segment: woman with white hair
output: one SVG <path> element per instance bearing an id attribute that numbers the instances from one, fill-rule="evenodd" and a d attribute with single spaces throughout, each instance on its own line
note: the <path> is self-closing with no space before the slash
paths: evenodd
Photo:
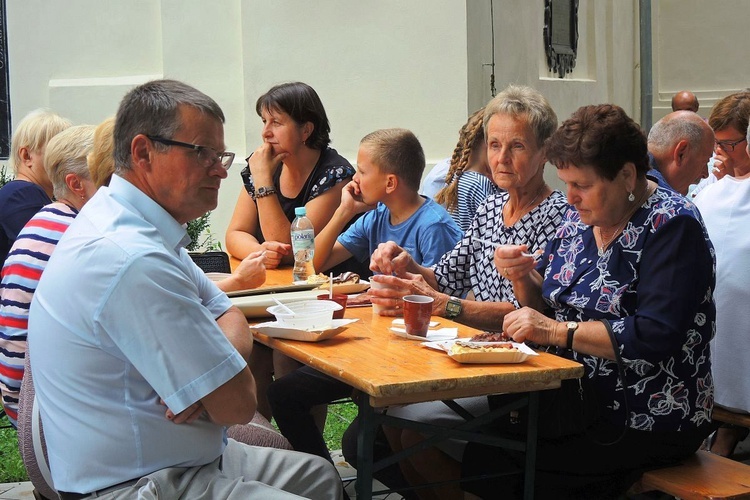
<path id="1" fill-rule="evenodd" d="M 52 186 L 43 165 L 45 147 L 50 139 L 63 130 L 71 126 L 71 122 L 49 111 L 40 109 L 32 112 L 22 119 L 13 133 L 11 148 L 12 152 L 10 162 L 14 172 L 14 180 L 7 183 L 0 190 L 0 268 L 4 263 L 8 252 L 19 232 L 34 214 L 45 205 L 51 202 Z"/>

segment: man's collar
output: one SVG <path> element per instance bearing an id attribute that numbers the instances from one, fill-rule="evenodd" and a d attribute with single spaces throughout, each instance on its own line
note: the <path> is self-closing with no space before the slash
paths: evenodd
<path id="1" fill-rule="evenodd" d="M 112 195 L 128 204 L 136 211 L 141 214 L 144 219 L 158 229 L 167 244 L 176 250 L 187 245 L 190 241 L 185 225 L 180 224 L 159 204 L 123 177 L 113 174 L 109 187 Z"/>

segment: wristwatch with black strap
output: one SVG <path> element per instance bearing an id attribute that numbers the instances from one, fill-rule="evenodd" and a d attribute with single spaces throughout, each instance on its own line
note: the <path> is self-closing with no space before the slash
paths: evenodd
<path id="1" fill-rule="evenodd" d="M 579 328 L 579 323 L 572 321 L 566 323 L 567 329 L 567 339 L 566 348 L 572 351 L 574 333 Z"/>
<path id="2" fill-rule="evenodd" d="M 453 297 L 449 297 L 445 309 L 445 317 L 449 319 L 453 319 L 457 317 L 461 314 L 462 310 L 462 305 L 460 299 Z"/>

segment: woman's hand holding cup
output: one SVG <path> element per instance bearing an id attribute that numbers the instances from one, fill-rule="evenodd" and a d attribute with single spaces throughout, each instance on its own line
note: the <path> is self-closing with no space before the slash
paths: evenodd
<path id="1" fill-rule="evenodd" d="M 405 273 L 404 277 L 384 275 L 376 275 L 370 278 L 371 289 L 370 294 L 374 312 L 382 316 L 403 316 L 403 297 L 407 295 L 421 295 L 433 298 L 432 315 L 440 315 L 444 311 L 448 296 L 435 290 L 426 282 L 422 276 L 417 274 Z"/>

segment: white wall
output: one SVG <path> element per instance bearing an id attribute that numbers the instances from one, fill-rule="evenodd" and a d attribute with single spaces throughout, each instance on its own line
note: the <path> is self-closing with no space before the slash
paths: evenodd
<path id="1" fill-rule="evenodd" d="M 654 107 L 654 122 L 671 111 L 671 98 L 679 90 L 689 90 L 695 93 L 700 103 L 699 115 L 707 118 L 713 105 L 721 98 L 750 86 L 750 66 L 747 62 L 748 24 L 750 17 L 750 3 L 746 0 L 654 0 L 652 4 Z"/>
<path id="2" fill-rule="evenodd" d="M 544 1 L 494 0 L 494 7 L 496 88 L 498 92 L 511 83 L 530 85 L 542 92 L 556 111 L 560 123 L 582 105 L 609 102 L 618 104 L 637 121 L 640 117 L 638 90 L 639 73 L 633 69 L 637 66 L 638 18 L 636 0 L 580 0 L 578 24 L 579 35 L 576 65 L 573 71 L 561 78 L 548 70 L 543 38 L 544 20 Z M 467 1 L 469 25 L 468 31 L 469 61 L 469 100 L 471 109 L 479 109 L 489 98 L 489 68 L 486 64 L 492 62 L 490 0 Z M 553 187 L 562 188 L 554 167 L 548 165 L 544 176 Z"/>
<path id="3" fill-rule="evenodd" d="M 57 2 L 40 0 L 8 0 L 7 5 L 12 111 L 14 123 L 37 106 L 49 107 L 79 123 L 96 123 L 114 113 L 124 91 L 139 83 L 160 76 L 182 79 L 213 96 L 226 112 L 226 142 L 239 158 L 223 187 L 219 206 L 212 216 L 213 231 L 222 241 L 240 186 L 241 159 L 259 144 L 260 122 L 253 107 L 258 96 L 276 83 L 301 79 L 318 90 L 331 120 L 333 147 L 353 161 L 360 137 L 377 128 L 398 126 L 413 129 L 424 145 L 429 166 L 450 154 L 466 117 L 490 98 L 491 29 L 494 21 L 496 86 L 499 91 L 511 82 L 535 86 L 549 99 L 561 122 L 583 104 L 614 102 L 639 121 L 638 0 L 580 0 L 578 57 L 575 71 L 561 79 L 547 70 L 543 41 L 544 0 L 494 0 L 494 20 L 490 15 L 490 0 L 319 0 L 312 2 L 301 0 L 72 0 Z M 654 121 L 667 112 L 672 93 L 687 87 L 701 98 L 701 114 L 706 117 L 716 99 L 750 85 L 750 66 L 744 65 L 746 22 L 750 14 L 750 3 L 745 0 L 653 0 Z M 554 168 L 548 167 L 547 180 L 560 188 Z"/>
<path id="4" fill-rule="evenodd" d="M 212 214 L 212 230 L 222 239 L 241 186 L 241 159 L 259 145 L 260 121 L 255 112 L 256 98 L 277 82 L 299 80 L 311 84 L 323 99 L 332 127 L 333 146 L 353 162 L 361 136 L 378 128 L 399 126 L 411 129 L 420 138 L 430 165 L 453 150 L 458 129 L 467 116 L 466 1 L 462 0 L 383 0 L 375 2 L 278 0 L 127 0 L 69 0 L 61 3 L 38 0 L 11 0 L 7 4 L 12 114 L 15 123 L 33 108 L 49 107 L 77 122 L 97 123 L 115 112 L 122 95 L 134 85 L 160 76 L 183 80 L 214 97 L 226 113 L 226 143 L 238 158 L 222 188 L 219 207 Z"/>

